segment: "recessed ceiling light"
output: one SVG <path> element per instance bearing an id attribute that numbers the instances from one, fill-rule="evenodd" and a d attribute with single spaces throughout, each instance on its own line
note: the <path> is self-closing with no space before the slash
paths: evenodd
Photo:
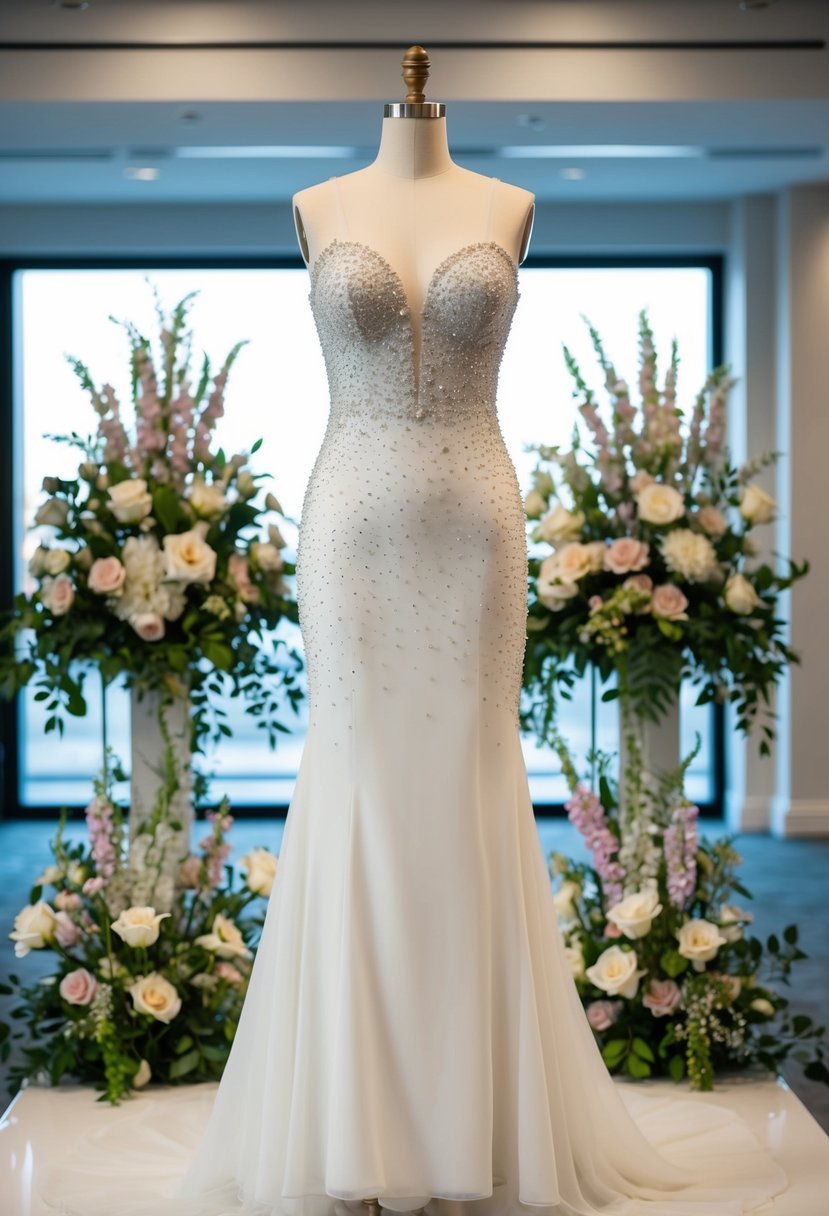
<path id="1" fill-rule="evenodd" d="M 546 123 L 545 119 L 537 115 L 527 114 L 519 114 L 516 121 L 518 126 L 535 131 L 543 131 L 546 127 Z"/>
<path id="2" fill-rule="evenodd" d="M 586 176 L 586 172 L 583 168 L 577 167 L 567 167 L 561 169 L 561 177 L 567 180 L 581 180 Z"/>
<path id="3" fill-rule="evenodd" d="M 151 181 L 156 180 L 159 175 L 159 169 L 156 167 L 142 166 L 127 166 L 124 170 L 124 176 L 130 180 Z"/>
<path id="4" fill-rule="evenodd" d="M 201 119 L 201 115 L 194 110 L 185 110 L 180 115 L 180 120 L 188 123 L 197 121 Z"/>

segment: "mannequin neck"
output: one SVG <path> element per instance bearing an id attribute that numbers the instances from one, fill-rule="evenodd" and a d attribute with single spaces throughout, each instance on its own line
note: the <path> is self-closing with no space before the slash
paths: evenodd
<path id="1" fill-rule="evenodd" d="M 384 118 L 379 148 L 372 167 L 392 176 L 410 179 L 432 177 L 447 171 L 454 166 L 449 151 L 445 118 Z"/>

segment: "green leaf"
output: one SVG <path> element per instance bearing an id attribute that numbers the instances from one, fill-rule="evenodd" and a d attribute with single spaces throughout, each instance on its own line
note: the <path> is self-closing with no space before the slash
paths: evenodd
<path id="1" fill-rule="evenodd" d="M 625 1063 L 628 1074 L 637 1079 L 642 1079 L 651 1075 L 651 1066 L 632 1052 L 627 1055 Z"/>
<path id="2" fill-rule="evenodd" d="M 688 961 L 681 955 L 677 949 L 670 949 L 663 952 L 660 958 L 660 965 L 667 975 L 672 978 L 675 978 L 684 972 L 688 966 Z"/>
<path id="3" fill-rule="evenodd" d="M 180 1055 L 192 1048 L 194 1040 L 191 1035 L 185 1035 L 179 1039 L 175 1046 L 175 1050 L 176 1054 Z"/>
<path id="4" fill-rule="evenodd" d="M 685 1063 L 683 1057 L 679 1056 L 672 1056 L 668 1065 L 669 1074 L 674 1082 L 679 1083 L 685 1075 Z"/>
<path id="5" fill-rule="evenodd" d="M 168 1073 L 168 1079 L 173 1080 L 183 1076 L 195 1070 L 198 1066 L 200 1058 L 199 1050 L 194 1049 L 181 1056 L 171 1064 Z"/>
<path id="6" fill-rule="evenodd" d="M 655 1056 L 650 1046 L 642 1038 L 636 1037 L 632 1041 L 632 1049 L 634 1053 L 642 1059 L 651 1063 L 655 1061 Z"/>
<path id="7" fill-rule="evenodd" d="M 175 532 L 180 524 L 185 518 L 182 510 L 179 496 L 172 486 L 155 486 L 152 494 L 153 506 L 153 514 L 165 532 Z"/>
<path id="8" fill-rule="evenodd" d="M 607 1066 L 611 1068 L 620 1063 L 627 1050 L 627 1042 L 624 1040 L 611 1040 L 602 1047 L 602 1056 Z"/>

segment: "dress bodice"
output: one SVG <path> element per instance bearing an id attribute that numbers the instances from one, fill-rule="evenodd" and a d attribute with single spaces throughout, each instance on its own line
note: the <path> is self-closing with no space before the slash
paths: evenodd
<path id="1" fill-rule="evenodd" d="M 341 413 L 451 422 L 472 416 L 494 416 L 498 372 L 518 297 L 517 270 L 508 252 L 493 240 L 471 243 L 450 254 L 433 272 L 419 316 L 413 315 L 401 277 L 382 255 L 359 241 L 334 239 L 317 257 L 311 269 L 310 303 L 316 324 L 328 374 L 332 418 Z M 415 319 L 418 323 L 419 343 L 415 342 Z"/>

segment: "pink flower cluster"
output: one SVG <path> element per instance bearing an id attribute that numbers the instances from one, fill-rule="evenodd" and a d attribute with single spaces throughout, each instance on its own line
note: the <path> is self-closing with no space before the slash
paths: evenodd
<path id="1" fill-rule="evenodd" d="M 676 807 L 672 814 L 670 822 L 664 833 L 663 846 L 667 871 L 666 878 L 669 897 L 674 906 L 681 909 L 685 906 L 695 890 L 697 873 L 696 854 L 698 839 L 697 820 L 699 812 L 697 806 L 687 803 Z"/>
<path id="2" fill-rule="evenodd" d="M 579 783 L 565 806 L 570 821 L 582 835 L 591 851 L 595 868 L 601 879 L 606 906 L 611 907 L 622 898 L 625 872 L 620 862 L 614 858 L 620 843 L 608 826 L 604 809 L 596 794 L 583 783 Z"/>
<path id="3" fill-rule="evenodd" d="M 231 845 L 224 838 L 234 822 L 233 816 L 222 811 L 208 812 L 206 817 L 212 827 L 212 831 L 200 841 L 200 847 L 205 854 L 208 882 L 213 886 L 219 885 L 222 879 L 223 869 L 224 864 L 231 851 Z"/>
<path id="4" fill-rule="evenodd" d="M 114 821 L 114 807 L 104 795 L 96 795 L 87 806 L 85 814 L 92 855 L 95 862 L 97 874 L 103 881 L 111 878 L 117 866 L 118 855 L 116 827 Z"/>

